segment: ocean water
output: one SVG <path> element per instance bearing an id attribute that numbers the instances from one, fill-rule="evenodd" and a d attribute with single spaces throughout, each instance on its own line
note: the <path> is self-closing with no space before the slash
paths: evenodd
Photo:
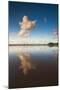
<path id="1" fill-rule="evenodd" d="M 41 46 L 40 46 L 9 46 L 9 88 L 18 88 L 33 87 L 48 86 L 54 86 L 58 85 L 58 47 Z"/>

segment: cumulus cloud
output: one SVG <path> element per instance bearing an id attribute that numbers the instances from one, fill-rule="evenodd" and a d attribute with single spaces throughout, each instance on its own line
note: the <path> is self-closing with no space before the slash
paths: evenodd
<path id="1" fill-rule="evenodd" d="M 29 34 L 27 33 L 31 33 L 30 32 L 36 25 L 36 21 L 34 20 L 35 21 L 30 21 L 28 17 L 29 16 L 25 16 L 22 18 L 22 22 L 19 23 L 20 27 L 19 35 L 23 37 L 27 36 Z"/>

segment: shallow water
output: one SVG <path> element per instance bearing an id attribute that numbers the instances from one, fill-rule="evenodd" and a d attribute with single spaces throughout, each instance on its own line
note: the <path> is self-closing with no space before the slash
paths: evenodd
<path id="1" fill-rule="evenodd" d="M 58 47 L 41 46 L 9 46 L 9 88 L 20 88 L 24 87 L 22 88 L 27 87 L 34 87 L 38 86 L 36 87 L 43 86 L 53 86 L 58 85 Z"/>

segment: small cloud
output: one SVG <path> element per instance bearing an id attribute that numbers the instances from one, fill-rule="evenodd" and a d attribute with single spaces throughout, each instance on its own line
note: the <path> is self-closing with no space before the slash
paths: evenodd
<path id="1" fill-rule="evenodd" d="M 46 24 L 47 22 L 47 18 L 45 16 L 43 19 Z"/>
<path id="2" fill-rule="evenodd" d="M 23 37 L 24 37 L 26 33 L 26 36 L 29 32 L 30 34 L 30 32 L 36 25 L 36 21 L 34 20 L 35 21 L 30 21 L 28 17 L 29 16 L 25 16 L 22 18 L 22 22 L 19 22 L 20 28 L 20 30 L 19 35 Z"/>
<path id="3" fill-rule="evenodd" d="M 53 31 L 53 38 L 56 39 L 58 38 L 58 31 L 56 27 Z"/>
<path id="4" fill-rule="evenodd" d="M 57 36 L 59 34 L 57 33 L 59 32 L 55 31 L 54 30 L 53 35 Z"/>

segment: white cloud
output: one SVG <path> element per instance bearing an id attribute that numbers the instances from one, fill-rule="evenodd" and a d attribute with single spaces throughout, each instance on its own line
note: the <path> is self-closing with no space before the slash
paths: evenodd
<path id="1" fill-rule="evenodd" d="M 35 21 L 30 21 L 28 18 L 28 16 L 24 16 L 22 19 L 22 22 L 18 23 L 20 24 L 20 28 L 19 35 L 22 37 L 24 37 L 28 35 L 28 33 L 30 33 L 32 29 L 36 26 L 36 21 L 34 20 Z"/>

